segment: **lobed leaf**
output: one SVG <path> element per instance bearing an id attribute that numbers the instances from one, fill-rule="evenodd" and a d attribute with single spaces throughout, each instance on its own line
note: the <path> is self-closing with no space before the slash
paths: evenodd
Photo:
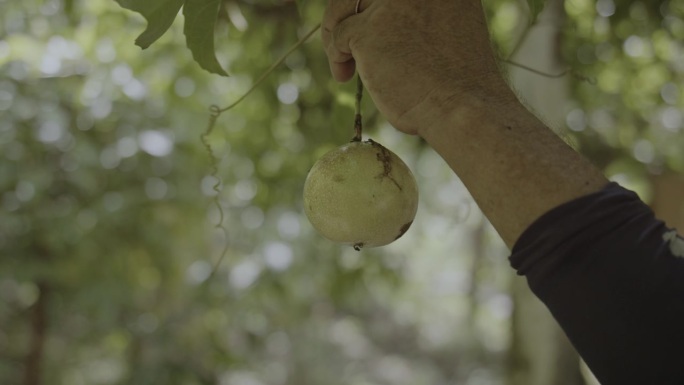
<path id="1" fill-rule="evenodd" d="M 196 62 L 198 62 L 202 68 L 210 72 L 224 76 L 229 76 L 222 67 L 215 56 L 214 31 L 221 3 L 221 0 L 185 0 L 185 4 L 183 8 L 183 13 L 185 17 L 184 30 L 186 38 L 186 44 L 191 51 Z"/>
<path id="2" fill-rule="evenodd" d="M 147 0 L 143 1 L 137 0 L 114 0 L 122 7 L 139 13 L 146 19 L 148 24 L 145 30 L 136 40 L 136 44 L 144 49 L 148 47 L 166 32 L 172 24 L 179 12 L 185 0 Z"/>
<path id="3" fill-rule="evenodd" d="M 192 53 L 194 60 L 204 69 L 210 72 L 224 76 L 229 76 L 219 63 L 215 55 L 214 31 L 221 3 L 222 0 L 114 0 L 122 7 L 141 14 L 147 21 L 147 26 L 145 30 L 136 40 L 136 44 L 145 50 L 169 29 L 182 7 L 185 19 L 184 26 L 184 33 L 186 37 L 186 44 Z"/>

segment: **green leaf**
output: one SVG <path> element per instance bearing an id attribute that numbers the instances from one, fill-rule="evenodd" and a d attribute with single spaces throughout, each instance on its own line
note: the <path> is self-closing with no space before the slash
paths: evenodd
<path id="1" fill-rule="evenodd" d="M 144 49 L 148 47 L 168 30 L 171 26 L 185 0 L 115 0 L 122 7 L 139 13 L 147 20 L 148 24 L 145 30 L 136 40 L 136 44 Z"/>
<path id="2" fill-rule="evenodd" d="M 530 24 L 534 24 L 536 22 L 539 15 L 543 9 L 545 4 L 545 0 L 527 0 L 527 2 L 530 12 Z"/>
<path id="3" fill-rule="evenodd" d="M 183 9 L 183 13 L 185 17 L 184 30 L 186 38 L 186 44 L 191 51 L 196 62 L 198 62 L 202 68 L 210 72 L 224 76 L 228 76 L 219 63 L 215 55 L 214 36 L 214 31 L 220 7 L 221 0 L 186 0 Z"/>

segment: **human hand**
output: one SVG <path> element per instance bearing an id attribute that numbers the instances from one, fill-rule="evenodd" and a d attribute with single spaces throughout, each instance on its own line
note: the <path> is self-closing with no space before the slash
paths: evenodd
<path id="1" fill-rule="evenodd" d="M 397 129 L 410 134 L 420 134 L 441 120 L 455 108 L 471 100 L 485 101 L 497 97 L 503 87 L 509 90 L 499 72 L 490 43 L 485 17 L 479 0 L 361 0 L 360 13 L 355 15 L 356 0 L 329 0 L 323 22 L 322 34 L 333 77 L 339 81 L 348 81 L 358 71 L 368 92 L 380 110 Z"/>

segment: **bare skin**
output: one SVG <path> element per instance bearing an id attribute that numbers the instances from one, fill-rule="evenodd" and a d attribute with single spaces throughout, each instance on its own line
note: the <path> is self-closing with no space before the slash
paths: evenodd
<path id="1" fill-rule="evenodd" d="M 323 23 L 323 39 L 334 79 L 348 82 L 358 70 L 370 95 L 379 109 L 398 130 L 423 137 L 461 179 L 505 242 L 511 248 L 525 229 L 544 213 L 561 204 L 603 188 L 608 182 L 602 173 L 568 146 L 521 104 L 500 73 L 490 43 L 485 17 L 480 1 L 464 0 L 362 0 L 360 14 L 354 14 L 356 0 L 329 0 Z"/>

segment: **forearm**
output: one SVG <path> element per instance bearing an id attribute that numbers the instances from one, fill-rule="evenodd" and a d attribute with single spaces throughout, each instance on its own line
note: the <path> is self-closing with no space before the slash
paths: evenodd
<path id="1" fill-rule="evenodd" d="M 419 133 L 449 165 L 464 183 L 483 212 L 493 225 L 505 242 L 511 248 L 522 233 L 532 222 L 551 209 L 573 199 L 599 190 L 608 183 L 601 172 L 559 138 L 543 123 L 524 107 L 504 84 L 496 97 L 469 98 L 471 100 L 459 100 L 458 106 L 452 109 L 447 118 L 422 129 Z"/>

